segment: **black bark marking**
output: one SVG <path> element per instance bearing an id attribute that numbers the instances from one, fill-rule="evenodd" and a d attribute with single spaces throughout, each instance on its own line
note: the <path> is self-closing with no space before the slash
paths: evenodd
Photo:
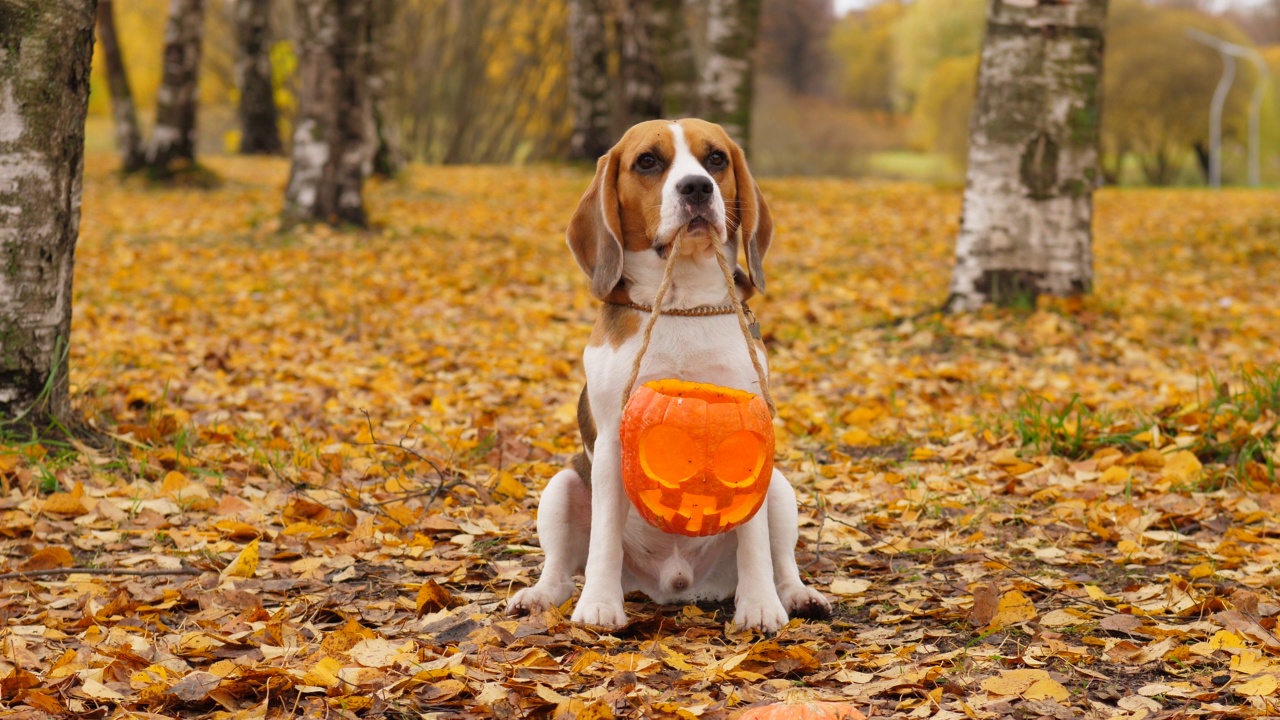
<path id="1" fill-rule="evenodd" d="M 1020 166 L 1020 177 L 1031 198 L 1038 200 L 1048 199 L 1054 196 L 1058 177 L 1059 144 L 1045 132 L 1041 131 L 1035 135 L 1027 145 L 1022 155 Z"/>

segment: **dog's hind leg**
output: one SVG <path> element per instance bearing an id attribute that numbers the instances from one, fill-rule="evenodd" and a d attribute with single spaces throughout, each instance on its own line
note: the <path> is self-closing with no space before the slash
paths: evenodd
<path id="1" fill-rule="evenodd" d="M 775 468 L 767 496 L 770 542 L 775 585 L 780 598 L 790 617 L 821 618 L 829 617 L 831 610 L 830 602 L 819 592 L 804 585 L 795 558 L 795 550 L 798 538 L 798 511 L 795 493 L 788 480 Z"/>
<path id="2" fill-rule="evenodd" d="M 575 590 L 574 575 L 582 572 L 587 560 L 591 520 L 591 497 L 585 482 L 573 468 L 567 468 L 554 475 L 543 491 L 538 507 L 537 530 L 544 555 L 544 566 L 540 577 L 534 586 L 522 590 L 512 597 L 508 604 L 507 614 L 517 616 L 540 612 L 552 607 L 558 607 L 570 598 Z"/>

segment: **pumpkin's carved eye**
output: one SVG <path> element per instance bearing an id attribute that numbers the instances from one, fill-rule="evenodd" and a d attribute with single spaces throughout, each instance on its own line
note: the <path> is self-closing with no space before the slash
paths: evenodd
<path id="1" fill-rule="evenodd" d="M 665 487 L 675 489 L 699 471 L 699 451 L 694 439 L 685 431 L 671 425 L 662 424 L 649 427 L 642 433 L 638 443 L 640 461 L 644 472 Z"/>
<path id="2" fill-rule="evenodd" d="M 711 461 L 711 469 L 715 475 L 724 485 L 734 488 L 744 488 L 755 482 L 764 459 L 765 451 L 763 440 L 757 433 L 746 430 L 740 430 L 724 438 L 714 452 Z"/>

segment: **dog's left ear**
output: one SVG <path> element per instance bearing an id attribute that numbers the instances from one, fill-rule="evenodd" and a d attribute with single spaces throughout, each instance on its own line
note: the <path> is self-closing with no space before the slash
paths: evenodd
<path id="1" fill-rule="evenodd" d="M 591 292 L 597 298 L 604 299 L 612 292 L 621 279 L 623 267 L 623 252 L 620 207 L 617 189 L 620 152 L 616 146 L 598 159 L 596 172 L 573 215 L 566 232 L 567 242 L 576 261 L 591 280 Z"/>
<path id="2" fill-rule="evenodd" d="M 731 142 L 731 154 L 736 184 L 736 201 L 742 241 L 746 252 L 750 281 L 757 291 L 762 292 L 766 289 L 762 261 L 772 241 L 774 224 L 767 204 L 748 168 L 744 153 L 737 144 Z"/>

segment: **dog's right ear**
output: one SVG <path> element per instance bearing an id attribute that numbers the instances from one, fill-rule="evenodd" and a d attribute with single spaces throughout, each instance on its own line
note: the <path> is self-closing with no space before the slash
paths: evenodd
<path id="1" fill-rule="evenodd" d="M 617 189 L 619 155 L 616 146 L 598 160 L 595 176 L 572 216 L 567 231 L 567 242 L 577 263 L 591 280 L 591 293 L 599 299 L 604 299 L 613 291 L 621 279 L 623 267 L 623 252 L 620 208 Z"/>

